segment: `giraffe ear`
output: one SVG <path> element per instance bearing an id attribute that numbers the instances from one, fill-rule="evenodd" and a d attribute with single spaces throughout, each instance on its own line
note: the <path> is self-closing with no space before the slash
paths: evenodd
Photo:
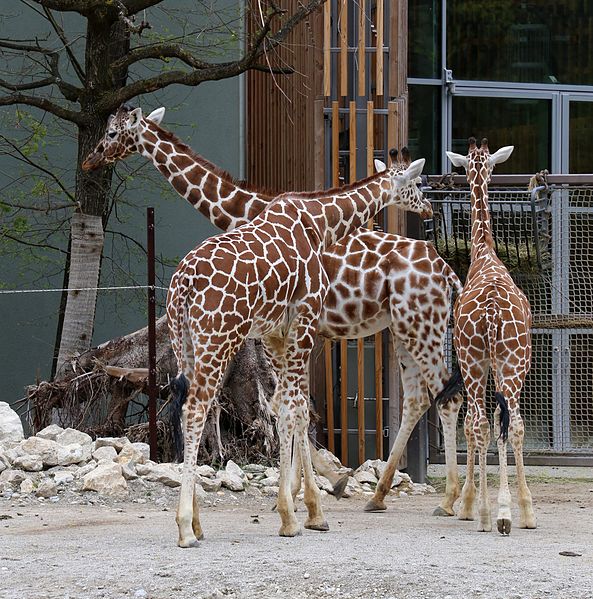
<path id="1" fill-rule="evenodd" d="M 413 181 L 418 178 L 421 174 L 425 164 L 425 159 L 421 158 L 412 162 L 404 172 L 403 175 L 408 181 Z"/>
<path id="2" fill-rule="evenodd" d="M 464 167 L 466 170 L 468 166 L 468 161 L 467 157 L 456 153 L 447 151 L 446 153 L 449 159 L 454 166 L 459 167 Z"/>
<path id="3" fill-rule="evenodd" d="M 128 123 L 128 128 L 135 128 L 140 122 L 142 118 L 142 109 L 139 107 L 129 112 Z"/>
<path id="4" fill-rule="evenodd" d="M 164 116 L 165 112 L 165 107 L 161 107 L 151 112 L 146 118 L 154 123 L 158 125 L 162 120 Z"/>
<path id="5" fill-rule="evenodd" d="M 374 159 L 374 165 L 377 173 L 379 173 L 383 172 L 387 170 L 385 163 L 378 159 Z"/>
<path id="6" fill-rule="evenodd" d="M 496 151 L 496 152 L 488 157 L 489 166 L 493 167 L 497 164 L 506 161 L 510 156 L 514 149 L 514 146 L 505 146 Z"/>

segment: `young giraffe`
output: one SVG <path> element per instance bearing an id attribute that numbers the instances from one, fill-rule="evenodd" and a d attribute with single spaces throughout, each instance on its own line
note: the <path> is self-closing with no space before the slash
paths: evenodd
<path id="1" fill-rule="evenodd" d="M 357 338 L 373 334 L 387 327 L 402 365 L 402 383 L 404 394 L 402 422 L 389 458 L 389 464 L 367 509 L 374 511 L 385 509 L 384 497 L 389 492 L 394 473 L 413 428 L 430 405 L 428 390 L 436 397 L 449 377 L 444 361 L 443 350 L 449 315 L 450 289 L 461 290 L 459 279 L 430 243 L 361 228 L 327 250 L 322 259 L 330 280 L 330 286 L 319 322 L 318 333 L 329 339 Z M 224 230 L 231 230 L 252 220 L 266 208 L 273 198 L 261 191 L 238 185 L 231 176 L 195 153 L 174 135 L 159 126 L 165 111 L 161 107 L 143 119 L 140 108 L 133 110 L 124 106 L 111 118 L 105 136 L 84 163 L 85 168 L 94 168 L 126 157 L 135 152 L 147 157 L 179 193 L 214 224 Z M 435 515 L 453 515 L 453 504 L 460 494 L 456 461 L 456 424 L 461 397 L 457 396 L 450 401 L 437 403 L 443 426 L 447 467 L 446 493 Z M 409 165 L 409 157 L 403 164 L 394 166 L 401 174 Z M 312 453 L 316 467 L 321 467 L 314 448 Z M 293 484 L 293 494 L 297 494 L 300 477 Z M 337 476 L 331 481 L 337 485 L 341 477 Z"/>
<path id="2" fill-rule="evenodd" d="M 470 267 L 463 290 L 456 302 L 454 310 L 454 341 L 458 360 L 468 394 L 468 409 L 464 425 L 467 442 L 467 477 L 463 488 L 460 519 L 473 519 L 475 494 L 474 475 L 474 453 L 477 445 L 479 457 L 479 531 L 490 531 L 492 526 L 489 500 L 487 490 L 486 460 L 490 437 L 490 428 L 485 408 L 485 394 L 489 368 L 491 368 L 495 385 L 497 406 L 494 415 L 494 427 L 499 453 L 500 486 L 498 500 L 497 526 L 500 533 L 506 535 L 511 531 L 510 495 L 507 472 L 507 440 L 509 436 L 516 460 L 521 528 L 536 528 L 531 494 L 526 484 L 522 453 L 524 426 L 519 411 L 519 397 L 531 360 L 531 313 L 528 300 L 515 284 L 506 268 L 495 253 L 491 229 L 488 202 L 488 183 L 495 164 L 505 161 L 513 150 L 513 146 L 503 147 L 490 156 L 486 139 L 477 147 L 475 138 L 470 138 L 468 156 L 447 152 L 448 157 L 455 166 L 464 166 L 470 187 L 472 216 Z"/>

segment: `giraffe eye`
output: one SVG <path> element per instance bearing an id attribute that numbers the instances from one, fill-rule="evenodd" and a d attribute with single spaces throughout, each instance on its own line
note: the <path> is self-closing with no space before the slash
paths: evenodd
<path id="1" fill-rule="evenodd" d="M 117 133 L 116 131 L 111 131 L 109 132 L 108 133 L 108 137 L 112 139 L 116 137 Z"/>

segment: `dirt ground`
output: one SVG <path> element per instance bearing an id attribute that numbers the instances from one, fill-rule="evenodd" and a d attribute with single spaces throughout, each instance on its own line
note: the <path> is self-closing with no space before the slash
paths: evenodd
<path id="1" fill-rule="evenodd" d="M 590 599 L 593 595 L 593 480 L 569 480 L 538 477 L 531 482 L 539 528 L 533 531 L 514 529 L 509 537 L 476 532 L 476 523 L 430 516 L 439 499 L 434 495 L 391 499 L 387 513 L 364 514 L 362 498 L 337 501 L 326 495 L 323 502 L 331 530 L 327 533 L 307 531 L 295 539 L 278 538 L 279 517 L 271 509 L 274 500 L 229 493 L 201 511 L 206 538 L 198 549 L 177 549 L 173 499 L 167 507 L 126 502 L 103 505 L 70 505 L 62 503 L 19 503 L 0 498 L 0 595 L 1 599 L 190 598 L 370 598 L 507 599 L 552 598 Z M 491 486 L 494 519 L 496 490 Z M 581 556 L 562 556 L 564 550 Z M 297 515 L 302 523 L 304 517 L 302 507 Z"/>

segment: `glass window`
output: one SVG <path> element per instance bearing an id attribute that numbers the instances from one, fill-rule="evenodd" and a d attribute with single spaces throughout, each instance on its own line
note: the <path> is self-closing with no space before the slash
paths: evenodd
<path id="1" fill-rule="evenodd" d="M 471 0 L 449 0 L 447 4 L 447 67 L 452 69 L 455 79 L 593 85 L 593 2 L 586 0 L 536 0 L 527 1 L 507 0 Z"/>
<path id="2" fill-rule="evenodd" d="M 426 163 L 423 173 L 428 174 L 437 173 L 441 171 L 440 160 L 441 134 L 441 87 L 429 85 L 409 85 L 409 122 L 408 145 L 413 159 L 426 158 Z"/>
<path id="3" fill-rule="evenodd" d="M 593 173 L 593 154 L 591 151 L 591 141 L 593 138 L 593 102 L 578 101 L 570 103 L 569 112 L 569 173 Z"/>
<path id="4" fill-rule="evenodd" d="M 496 173 L 534 173 L 545 168 L 551 170 L 551 100 L 515 98 L 492 98 L 459 96 L 453 98 L 452 133 L 452 151 L 465 155 L 468 149 L 467 139 L 473 135 L 478 141 L 484 137 L 488 138 L 490 150 L 494 151 L 503 146 L 515 145 L 514 152 L 508 160 L 496 166 Z"/>
<path id="5" fill-rule="evenodd" d="M 409 13 L 408 25 L 409 29 L 408 55 L 409 67 L 408 77 L 441 79 L 441 0 L 411 0 L 408 7 Z"/>

